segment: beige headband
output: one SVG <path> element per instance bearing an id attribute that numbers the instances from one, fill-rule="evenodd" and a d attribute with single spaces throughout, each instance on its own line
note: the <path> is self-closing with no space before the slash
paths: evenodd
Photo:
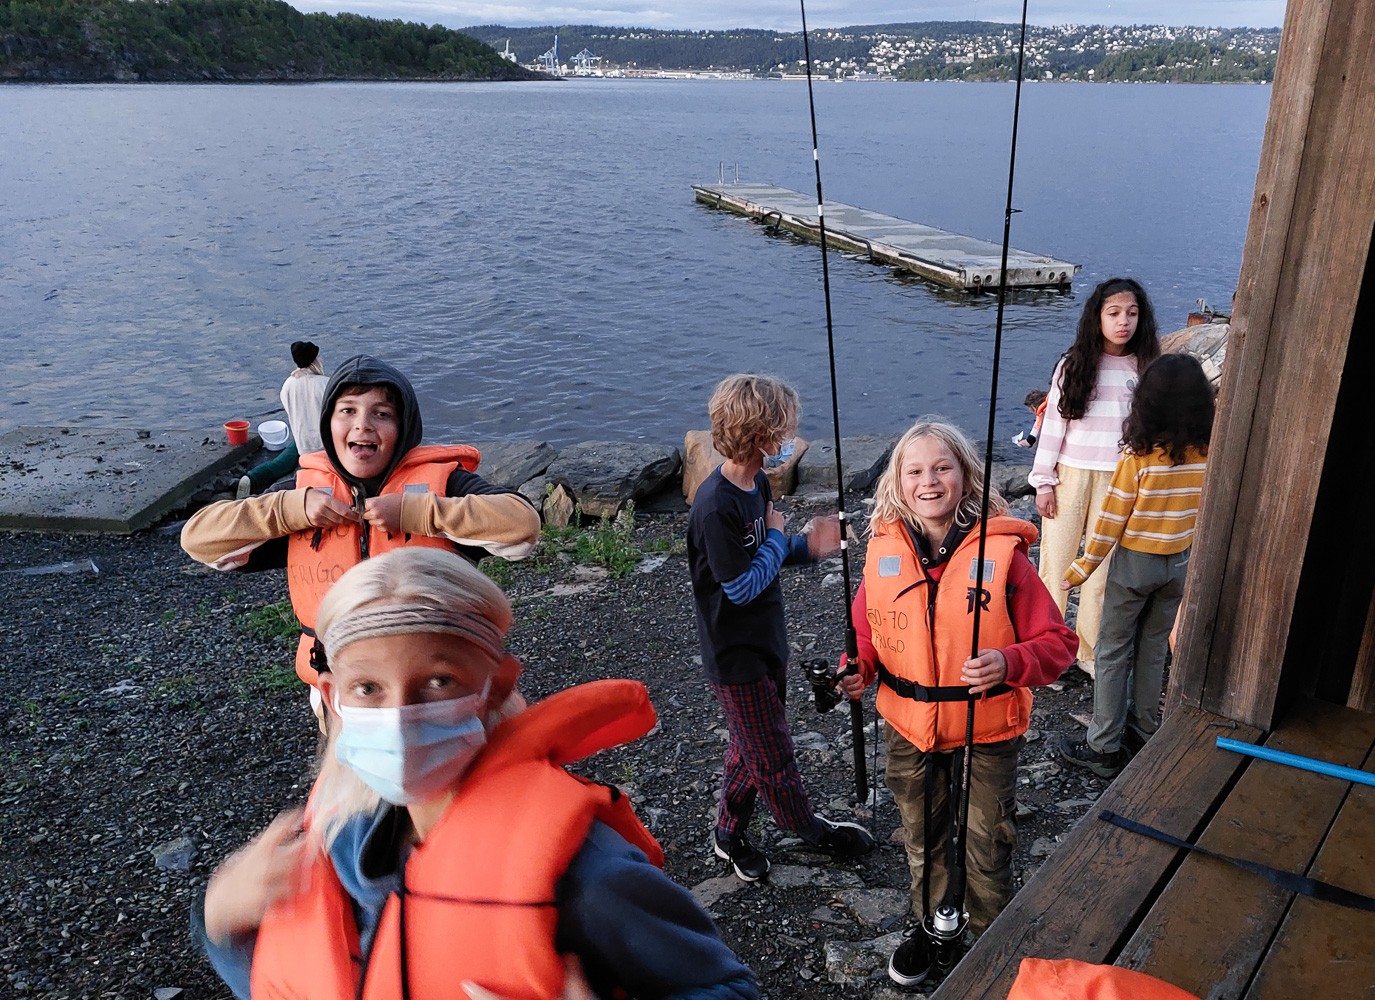
<path id="1" fill-rule="evenodd" d="M 456 635 L 477 644 L 499 662 L 506 657 L 501 631 L 489 619 L 476 614 L 419 603 L 390 603 L 366 606 L 335 621 L 322 637 L 327 659 L 332 660 L 343 647 L 359 640 L 381 636 L 420 633 L 436 633 Z"/>

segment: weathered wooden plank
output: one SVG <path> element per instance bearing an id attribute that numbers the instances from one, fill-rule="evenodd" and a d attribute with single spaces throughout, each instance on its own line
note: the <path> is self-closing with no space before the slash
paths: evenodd
<path id="1" fill-rule="evenodd" d="M 1191 586 L 1171 704 L 1183 701 L 1268 729 L 1273 721 L 1280 676 L 1318 483 L 1312 457 L 1324 453 L 1375 218 L 1375 132 L 1367 112 L 1375 95 L 1375 5 L 1352 0 L 1293 0 L 1287 14 L 1283 46 L 1287 49 L 1277 73 L 1236 311 L 1242 343 L 1232 351 L 1200 519 L 1199 550 L 1192 563 L 1199 584 Z"/>
<path id="2" fill-rule="evenodd" d="M 1239 1000 L 1295 895 L 1257 877 L 1211 858 L 1191 855 L 1184 861 L 1114 963 L 1161 978 L 1205 1000 Z M 1307 872 L 1351 786 L 1347 782 L 1260 760 L 1250 764 L 1196 843 L 1234 857 L 1256 860 L 1287 871 Z M 1375 716 L 1312 700 L 1286 718 L 1264 745 L 1349 766 L 1361 766 L 1375 741 Z"/>
<path id="3" fill-rule="evenodd" d="M 1348 707 L 1362 711 L 1375 712 L 1375 596 L 1373 596 L 1367 615 L 1366 622 L 1353 674 L 1352 682 L 1347 702 Z"/>
<path id="4" fill-rule="evenodd" d="M 1375 998 L 1375 913 L 1339 906 L 1302 896 L 1295 899 L 1244 1000 L 1293 1000 L 1297 998 L 1357 1000 Z M 1375 788 L 1354 784 L 1308 875 L 1365 895 L 1375 895 Z M 1375 771 L 1375 755 L 1366 761 L 1365 771 Z"/>
<path id="5" fill-rule="evenodd" d="M 1111 962 L 1141 913 L 1146 911 L 1178 861 L 1180 850 L 1110 825 L 1096 818 L 1100 809 L 1109 809 L 1187 840 L 1194 837 L 1245 762 L 1212 746 L 1217 716 L 1185 706 L 1171 715 L 1156 735 L 1101 797 L 1097 806 L 1071 830 L 1064 841 L 935 992 L 933 1000 L 1004 1000 L 1023 957 L 1074 958 L 1091 962 Z M 1242 726 L 1223 731 L 1240 740 L 1255 741 L 1260 731 Z"/>

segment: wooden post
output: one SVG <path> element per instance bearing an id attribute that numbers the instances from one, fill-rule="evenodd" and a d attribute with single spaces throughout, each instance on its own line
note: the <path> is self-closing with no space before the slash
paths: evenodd
<path id="1" fill-rule="evenodd" d="M 1375 3 L 1367 0 L 1289 0 L 1246 241 L 1239 290 L 1169 696 L 1169 705 L 1191 704 L 1267 730 L 1274 721 L 1281 673 L 1331 422 L 1375 222 Z"/>

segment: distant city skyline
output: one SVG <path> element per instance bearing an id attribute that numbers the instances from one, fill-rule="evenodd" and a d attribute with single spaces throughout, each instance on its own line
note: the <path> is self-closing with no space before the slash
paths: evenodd
<path id="1" fill-rule="evenodd" d="M 349 12 L 386 19 L 394 18 L 455 28 L 483 24 L 518 26 L 574 24 L 694 30 L 744 28 L 796 31 L 800 27 L 796 0 L 758 0 L 743 17 L 740 5 L 719 0 L 623 0 L 615 6 L 561 2 L 502 2 L 498 0 L 289 0 L 301 11 Z M 1283 21 L 1286 0 L 1031 0 L 1028 19 L 1034 24 L 1154 24 L 1229 27 L 1279 27 Z M 1019 21 L 1022 4 L 1016 0 L 919 0 L 918 4 L 878 0 L 861 3 L 851 0 L 813 0 L 808 5 L 809 28 L 935 20 Z"/>

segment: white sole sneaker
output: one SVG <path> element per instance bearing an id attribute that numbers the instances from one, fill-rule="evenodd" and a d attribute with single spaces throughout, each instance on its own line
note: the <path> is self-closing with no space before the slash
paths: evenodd
<path id="1" fill-rule="evenodd" d="M 714 852 L 717 857 L 730 863 L 735 876 L 744 882 L 751 883 L 755 882 L 767 874 L 771 867 L 771 863 L 765 856 L 765 871 L 760 875 L 751 875 L 741 869 L 732 859 L 728 851 L 721 846 L 713 833 L 710 838 Z"/>
<path id="2" fill-rule="evenodd" d="M 244 475 L 239 479 L 236 490 L 235 498 L 239 500 L 246 499 L 252 495 L 252 483 L 248 476 Z"/>

